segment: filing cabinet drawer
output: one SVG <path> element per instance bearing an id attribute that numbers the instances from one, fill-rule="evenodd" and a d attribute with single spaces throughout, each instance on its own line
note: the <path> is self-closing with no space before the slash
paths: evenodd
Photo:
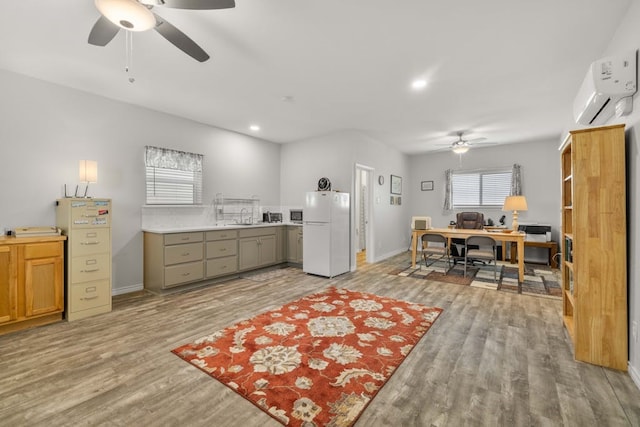
<path id="1" fill-rule="evenodd" d="M 164 278 L 164 288 L 169 287 L 193 281 L 202 280 L 204 277 L 204 266 L 203 262 L 195 262 L 191 263 L 183 264 L 167 267 L 165 267 Z"/>
<path id="2" fill-rule="evenodd" d="M 71 255 L 74 257 L 99 253 L 110 252 L 111 247 L 110 236 L 110 229 L 106 228 L 99 228 L 97 229 L 74 229 L 71 233 Z"/>
<path id="3" fill-rule="evenodd" d="M 78 257 L 74 257 L 71 268 L 70 274 L 72 283 L 77 283 L 101 279 L 108 279 L 110 276 L 110 268 L 111 258 L 109 253 L 105 253 Z"/>
<path id="4" fill-rule="evenodd" d="M 168 246 L 164 248 L 165 260 L 165 266 L 170 265 L 194 261 L 203 259 L 203 247 L 202 243 L 191 243 L 182 245 Z"/>
<path id="5" fill-rule="evenodd" d="M 66 311 L 73 313 L 80 311 L 92 309 L 98 307 L 110 305 L 111 294 L 110 289 L 110 284 L 109 280 L 96 281 L 96 282 L 77 284 L 71 285 L 71 291 L 69 297 L 69 306 Z"/>
<path id="6" fill-rule="evenodd" d="M 164 245 L 172 245 L 188 243 L 197 242 L 203 242 L 203 232 L 192 232 L 190 233 L 178 233 L 168 234 L 164 235 Z"/>
<path id="7" fill-rule="evenodd" d="M 237 230 L 217 230 L 215 231 L 210 231 L 206 232 L 206 240 L 209 241 L 221 240 L 230 239 L 237 239 Z"/>
<path id="8" fill-rule="evenodd" d="M 237 256 L 229 256 L 231 257 L 226 257 L 207 260 L 206 265 L 206 270 L 207 278 L 226 275 L 227 274 L 233 273 L 238 271 L 238 263 Z"/>
<path id="9" fill-rule="evenodd" d="M 29 244 L 25 245 L 24 250 L 24 258 L 27 259 L 45 258 L 52 257 L 58 257 L 62 256 L 63 250 L 63 246 L 62 242 L 52 242 L 48 243 L 37 243 Z"/>
<path id="10" fill-rule="evenodd" d="M 76 201 L 72 202 L 71 211 L 72 228 L 103 227 L 107 228 L 111 226 L 110 212 L 110 202 L 106 200 L 90 200 L 86 201 Z"/>
<path id="11" fill-rule="evenodd" d="M 206 242 L 206 256 L 208 259 L 221 257 L 232 256 L 237 254 L 237 240 L 220 240 L 222 241 Z"/>

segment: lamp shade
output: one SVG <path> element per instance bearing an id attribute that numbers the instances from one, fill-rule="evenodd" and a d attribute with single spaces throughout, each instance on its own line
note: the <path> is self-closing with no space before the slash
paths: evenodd
<path id="1" fill-rule="evenodd" d="M 114 24 L 126 30 L 133 31 L 145 31 L 153 28 L 156 24 L 156 20 L 153 14 L 148 8 L 134 0 L 95 0 L 95 5 L 102 15 Z"/>
<path id="2" fill-rule="evenodd" d="M 520 195 L 518 196 L 506 196 L 504 204 L 502 211 L 524 211 L 528 210 L 526 198 Z"/>
<path id="3" fill-rule="evenodd" d="M 80 160 L 79 165 L 79 182 L 96 183 L 97 181 L 97 161 L 87 160 Z"/>

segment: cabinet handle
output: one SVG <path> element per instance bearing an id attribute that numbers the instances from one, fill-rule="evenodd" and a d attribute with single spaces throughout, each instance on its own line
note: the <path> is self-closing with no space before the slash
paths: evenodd
<path id="1" fill-rule="evenodd" d="M 188 241 L 191 239 L 188 237 L 184 237 L 180 240 L 184 241 Z"/>
<path id="2" fill-rule="evenodd" d="M 87 241 L 85 242 L 81 242 L 81 245 L 97 245 L 101 243 L 98 241 Z"/>
<path id="3" fill-rule="evenodd" d="M 99 268 L 97 268 L 93 269 L 81 270 L 81 272 L 86 273 L 96 272 L 99 271 Z"/>
<path id="4" fill-rule="evenodd" d="M 87 214 L 84 214 L 81 216 L 86 217 L 93 218 L 99 216 L 96 214 L 91 215 Z"/>
<path id="5" fill-rule="evenodd" d="M 223 252 L 227 250 L 226 248 L 222 248 L 221 247 L 220 252 Z"/>
<path id="6" fill-rule="evenodd" d="M 190 275 L 190 273 L 188 272 L 184 273 L 183 272 L 182 276 L 186 276 L 185 277 Z"/>
<path id="7" fill-rule="evenodd" d="M 98 295 L 94 295 L 96 296 L 86 297 L 82 297 L 79 299 L 84 300 L 90 300 L 98 298 Z"/>
<path id="8" fill-rule="evenodd" d="M 97 233 L 95 232 L 89 232 L 85 234 L 85 237 L 88 238 L 93 238 L 97 237 Z"/>
<path id="9" fill-rule="evenodd" d="M 186 253 L 182 253 L 181 256 L 187 256 L 191 254 L 188 252 L 184 252 Z"/>

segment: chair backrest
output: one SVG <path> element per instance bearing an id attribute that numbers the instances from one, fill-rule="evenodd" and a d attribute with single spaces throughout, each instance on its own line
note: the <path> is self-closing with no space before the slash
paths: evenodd
<path id="1" fill-rule="evenodd" d="M 447 238 L 442 235 L 438 234 L 425 234 L 421 236 L 422 240 L 423 248 L 429 245 L 429 242 L 436 243 L 440 244 L 437 246 L 442 246 L 446 247 L 447 243 Z"/>
<path id="2" fill-rule="evenodd" d="M 495 249 L 496 245 L 496 241 L 492 237 L 486 236 L 470 236 L 466 238 L 466 245 L 473 245 L 481 247 L 491 247 Z"/>
<path id="3" fill-rule="evenodd" d="M 483 213 L 477 212 L 461 212 L 457 214 L 456 228 L 461 229 L 482 229 L 484 226 L 484 217 Z"/>
<path id="4" fill-rule="evenodd" d="M 411 222 L 411 229 L 421 229 L 425 230 L 431 228 L 431 217 L 425 216 L 413 216 Z"/>

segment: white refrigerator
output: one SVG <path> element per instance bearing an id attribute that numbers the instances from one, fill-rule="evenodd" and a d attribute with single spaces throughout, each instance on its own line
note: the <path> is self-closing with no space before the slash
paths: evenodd
<path id="1" fill-rule="evenodd" d="M 306 192 L 306 201 L 303 213 L 303 272 L 311 274 L 328 277 L 333 277 L 350 271 L 350 212 L 349 193 L 326 191 Z"/>

